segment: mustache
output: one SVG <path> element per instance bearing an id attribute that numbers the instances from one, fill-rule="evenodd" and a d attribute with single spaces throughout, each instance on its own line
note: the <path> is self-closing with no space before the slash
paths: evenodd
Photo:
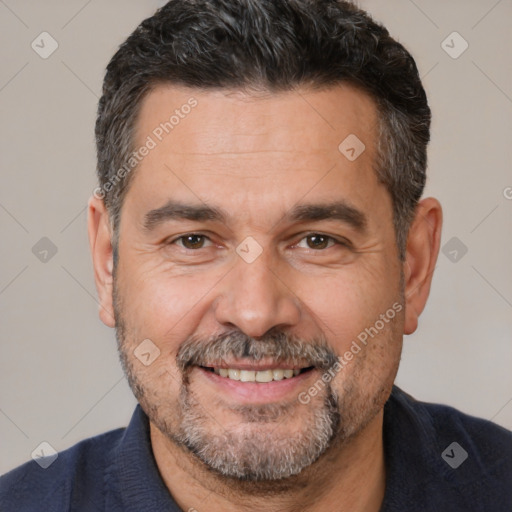
<path id="1" fill-rule="evenodd" d="M 324 337 L 315 338 L 309 341 L 305 341 L 297 336 L 280 332 L 271 332 L 258 339 L 251 338 L 238 330 L 218 335 L 214 335 L 205 339 L 197 336 L 192 336 L 183 342 L 178 351 L 176 358 L 178 368 L 183 372 L 192 366 L 215 366 L 222 362 L 228 361 L 233 359 L 257 362 L 267 358 L 276 363 L 285 363 L 305 367 L 311 366 L 323 370 L 329 370 L 338 360 L 338 356 L 328 345 Z"/>

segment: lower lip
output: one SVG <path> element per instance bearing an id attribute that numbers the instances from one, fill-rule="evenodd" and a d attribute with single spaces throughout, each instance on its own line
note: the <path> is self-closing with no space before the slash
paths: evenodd
<path id="1" fill-rule="evenodd" d="M 212 384 L 220 388 L 220 392 L 234 397 L 239 400 L 249 403 L 269 403 L 283 400 L 292 397 L 296 399 L 302 388 L 305 388 L 305 382 L 310 379 L 317 371 L 313 369 L 290 378 L 266 383 L 248 382 L 243 382 L 224 377 L 200 367 L 196 367 L 200 374 Z"/>

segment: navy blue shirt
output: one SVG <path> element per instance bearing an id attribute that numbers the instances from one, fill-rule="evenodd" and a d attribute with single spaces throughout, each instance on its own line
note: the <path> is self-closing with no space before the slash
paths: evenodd
<path id="1" fill-rule="evenodd" d="M 395 386 L 384 410 L 384 442 L 387 471 L 385 498 L 380 512 L 512 512 L 512 433 L 490 422 L 466 415 L 450 407 L 424 403 L 415 400 Z M 45 470 L 33 460 L 13 470 L 0 478 L 0 512 L 62 512 L 66 511 L 109 512 L 181 512 L 159 474 L 151 449 L 148 419 L 138 404 L 128 427 L 115 430 L 81 442 L 59 454 L 57 459 Z M 201 512 L 208 512 L 204 503 L 200 508 Z"/>

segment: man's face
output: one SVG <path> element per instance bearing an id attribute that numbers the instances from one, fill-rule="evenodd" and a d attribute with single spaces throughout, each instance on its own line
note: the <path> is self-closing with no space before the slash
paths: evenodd
<path id="1" fill-rule="evenodd" d="M 115 316 L 121 357 L 133 391 L 153 424 L 170 443 L 196 455 L 207 467 L 226 476 L 257 480 L 272 480 L 300 473 L 331 447 L 340 446 L 375 421 L 390 392 L 400 357 L 404 322 L 400 264 L 393 230 L 391 198 L 374 172 L 377 138 L 377 115 L 374 103 L 365 94 L 345 85 L 318 91 L 300 91 L 258 96 L 225 91 L 203 91 L 160 85 L 144 99 L 137 124 L 136 149 L 146 144 L 149 135 L 156 144 L 138 166 L 123 204 L 119 234 L 119 260 L 115 275 Z M 179 109 L 181 117 L 168 134 L 157 128 Z M 192 97 L 198 105 L 180 110 Z M 336 355 L 343 359 L 328 372 Z M 286 379 L 292 369 L 302 372 Z"/>

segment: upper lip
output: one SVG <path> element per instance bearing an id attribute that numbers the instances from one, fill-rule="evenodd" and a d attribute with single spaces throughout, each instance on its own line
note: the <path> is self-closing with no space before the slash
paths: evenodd
<path id="1" fill-rule="evenodd" d="M 268 362 L 262 361 L 256 362 L 240 362 L 232 361 L 234 362 L 221 361 L 221 362 L 203 365 L 204 366 L 212 368 L 227 369 L 236 369 L 252 371 L 261 371 L 279 369 L 292 369 L 290 370 L 307 368 L 312 366 L 306 363 L 302 364 L 292 364 L 284 362 L 281 363 L 277 362 Z"/>

